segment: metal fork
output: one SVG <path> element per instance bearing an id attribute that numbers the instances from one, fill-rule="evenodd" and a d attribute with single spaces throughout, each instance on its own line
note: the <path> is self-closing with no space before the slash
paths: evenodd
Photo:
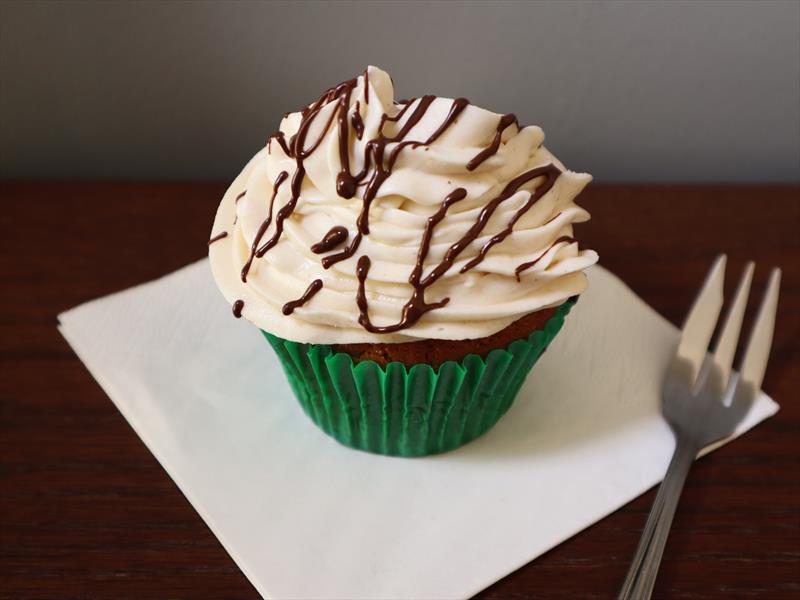
<path id="1" fill-rule="evenodd" d="M 721 254 L 715 261 L 685 322 L 676 354 L 667 371 L 662 390 L 662 411 L 675 436 L 676 448 L 651 510 L 636 553 L 619 596 L 619 600 L 648 600 L 651 595 L 678 500 L 691 465 L 701 449 L 730 435 L 748 412 L 760 389 L 767 363 L 773 335 L 781 272 L 777 268 L 772 270 L 738 373 L 731 371 L 755 264 L 750 262 L 745 266 L 734 297 L 710 355 L 707 350 L 723 304 L 723 287 L 726 256 Z"/>

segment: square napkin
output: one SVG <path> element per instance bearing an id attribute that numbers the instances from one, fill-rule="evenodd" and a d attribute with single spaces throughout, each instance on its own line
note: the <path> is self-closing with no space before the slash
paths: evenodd
<path id="1" fill-rule="evenodd" d="M 205 259 L 155 281 L 79 306 L 60 315 L 60 329 L 71 346 L 260 593 L 273 598 L 345 598 L 349 599 L 467 598 L 640 495 L 663 477 L 675 442 L 659 411 L 659 383 L 677 342 L 678 331 L 631 292 L 621 281 L 600 266 L 589 269 L 590 286 L 568 317 L 564 329 L 536 366 L 510 410 L 489 433 L 455 452 L 412 460 L 371 455 L 342 447 L 311 424 L 292 395 L 277 359 L 255 326 L 231 316 L 230 308 L 216 289 Z M 779 405 L 762 394 L 737 432 L 737 436 L 776 412 Z"/>

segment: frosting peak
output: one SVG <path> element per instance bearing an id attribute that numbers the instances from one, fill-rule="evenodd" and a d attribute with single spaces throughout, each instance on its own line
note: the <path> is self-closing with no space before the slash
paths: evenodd
<path id="1" fill-rule="evenodd" d="M 319 343 L 398 342 L 422 338 L 461 339 L 489 336 L 530 312 L 558 304 L 585 289 L 583 270 L 598 259 L 593 251 L 580 249 L 572 236 L 572 224 L 590 218 L 573 200 L 592 177 L 569 171 L 542 146 L 544 134 L 538 126 L 520 128 L 514 115 L 499 115 L 471 105 L 467 100 L 428 96 L 395 103 L 392 81 L 382 70 L 370 66 L 362 75 L 330 89 L 301 111 L 286 115 L 277 131 L 244 169 L 223 198 L 212 232 L 217 238 L 209 249 L 214 278 L 229 301 L 244 300 L 240 314 L 262 328 L 290 340 Z"/>

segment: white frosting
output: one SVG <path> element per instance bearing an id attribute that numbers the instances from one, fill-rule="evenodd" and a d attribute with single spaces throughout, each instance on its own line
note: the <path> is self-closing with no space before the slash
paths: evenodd
<path id="1" fill-rule="evenodd" d="M 550 246 L 561 236 L 572 236 L 572 223 L 589 220 L 589 214 L 573 201 L 592 176 L 569 171 L 541 145 L 545 136 L 538 126 L 506 128 L 498 152 L 471 172 L 465 165 L 492 142 L 501 115 L 470 105 L 431 146 L 404 147 L 389 178 L 382 184 L 369 212 L 369 230 L 355 255 L 324 270 L 319 259 L 344 248 L 344 244 L 321 256 L 309 250 L 334 226 L 343 225 L 354 235 L 364 187 L 358 186 L 355 197 L 346 200 L 336 193 L 336 177 L 339 172 L 338 129 L 335 119 L 316 150 L 305 161 L 306 174 L 298 203 L 277 245 L 253 263 L 245 284 L 239 277 L 259 228 L 266 218 L 274 183 L 283 170 L 289 174 L 275 197 L 274 214 L 289 201 L 296 161 L 285 154 L 276 140 L 258 152 L 230 186 L 219 207 L 211 235 L 229 234 L 209 247 L 212 272 L 228 301 L 244 300 L 243 317 L 265 330 L 293 341 L 322 343 L 400 342 L 421 339 L 468 339 L 489 336 L 531 312 L 559 304 L 587 287 L 583 270 L 597 261 L 596 253 L 565 242 Z M 422 277 L 441 261 L 447 249 L 465 234 L 485 205 L 500 194 L 507 183 L 527 170 L 552 163 L 562 171 L 553 185 L 516 223 L 512 234 L 491 249 L 484 260 L 463 275 L 459 271 L 493 235 L 502 230 L 545 177 L 533 179 L 499 206 L 477 239 L 462 251 L 450 269 L 424 292 L 427 303 L 450 297 L 448 305 L 424 314 L 416 324 L 393 334 L 370 333 L 358 323 L 356 264 L 360 255 L 369 255 L 372 264 L 366 284 L 370 319 L 375 326 L 395 324 L 413 289 L 408 282 L 428 217 L 436 212 L 444 198 L 459 186 L 467 191 L 467 198 L 453 205 L 435 229 Z M 358 101 L 365 134 L 359 141 L 350 127 L 350 171 L 355 174 L 363 167 L 366 142 L 377 137 L 382 114 L 396 115 L 401 107 L 393 103 L 393 86 L 387 73 L 369 66 L 369 103 L 365 102 L 364 77 L 360 76 L 350 99 L 349 117 Z M 445 119 L 454 101 L 438 97 L 404 139 L 425 141 Z M 321 279 L 325 287 L 288 317 L 282 313 L 283 304 L 299 298 L 314 279 Z M 335 107 L 336 100 L 323 107 L 309 128 L 306 147 L 317 141 Z M 292 112 L 280 123 L 287 140 L 297 131 L 302 115 Z M 413 105 L 398 123 L 385 122 L 382 133 L 392 136 L 413 111 Z M 515 268 L 544 254 L 540 260 L 516 279 Z M 276 230 L 274 217 L 261 242 L 268 240 Z M 387 156 L 395 144 L 386 146 Z"/>

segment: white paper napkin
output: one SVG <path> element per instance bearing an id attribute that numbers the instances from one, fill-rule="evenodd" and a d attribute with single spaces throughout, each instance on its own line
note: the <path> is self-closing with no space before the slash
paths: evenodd
<path id="1" fill-rule="evenodd" d="M 596 266 L 589 271 L 590 286 L 568 318 L 564 329 L 535 368 L 511 409 L 489 433 L 459 450 L 429 458 L 407 459 L 376 456 L 344 448 L 313 426 L 293 397 L 275 355 L 255 327 L 235 318 L 213 284 L 205 259 L 158 280 L 72 309 L 60 315 L 61 331 L 87 367 L 260 593 L 273 598 L 467 598 L 645 492 L 663 477 L 673 446 L 672 434 L 658 412 L 660 380 L 677 340 L 677 331 L 606 270 Z M 778 405 L 763 394 L 739 429 L 740 434 L 777 411 Z"/>

